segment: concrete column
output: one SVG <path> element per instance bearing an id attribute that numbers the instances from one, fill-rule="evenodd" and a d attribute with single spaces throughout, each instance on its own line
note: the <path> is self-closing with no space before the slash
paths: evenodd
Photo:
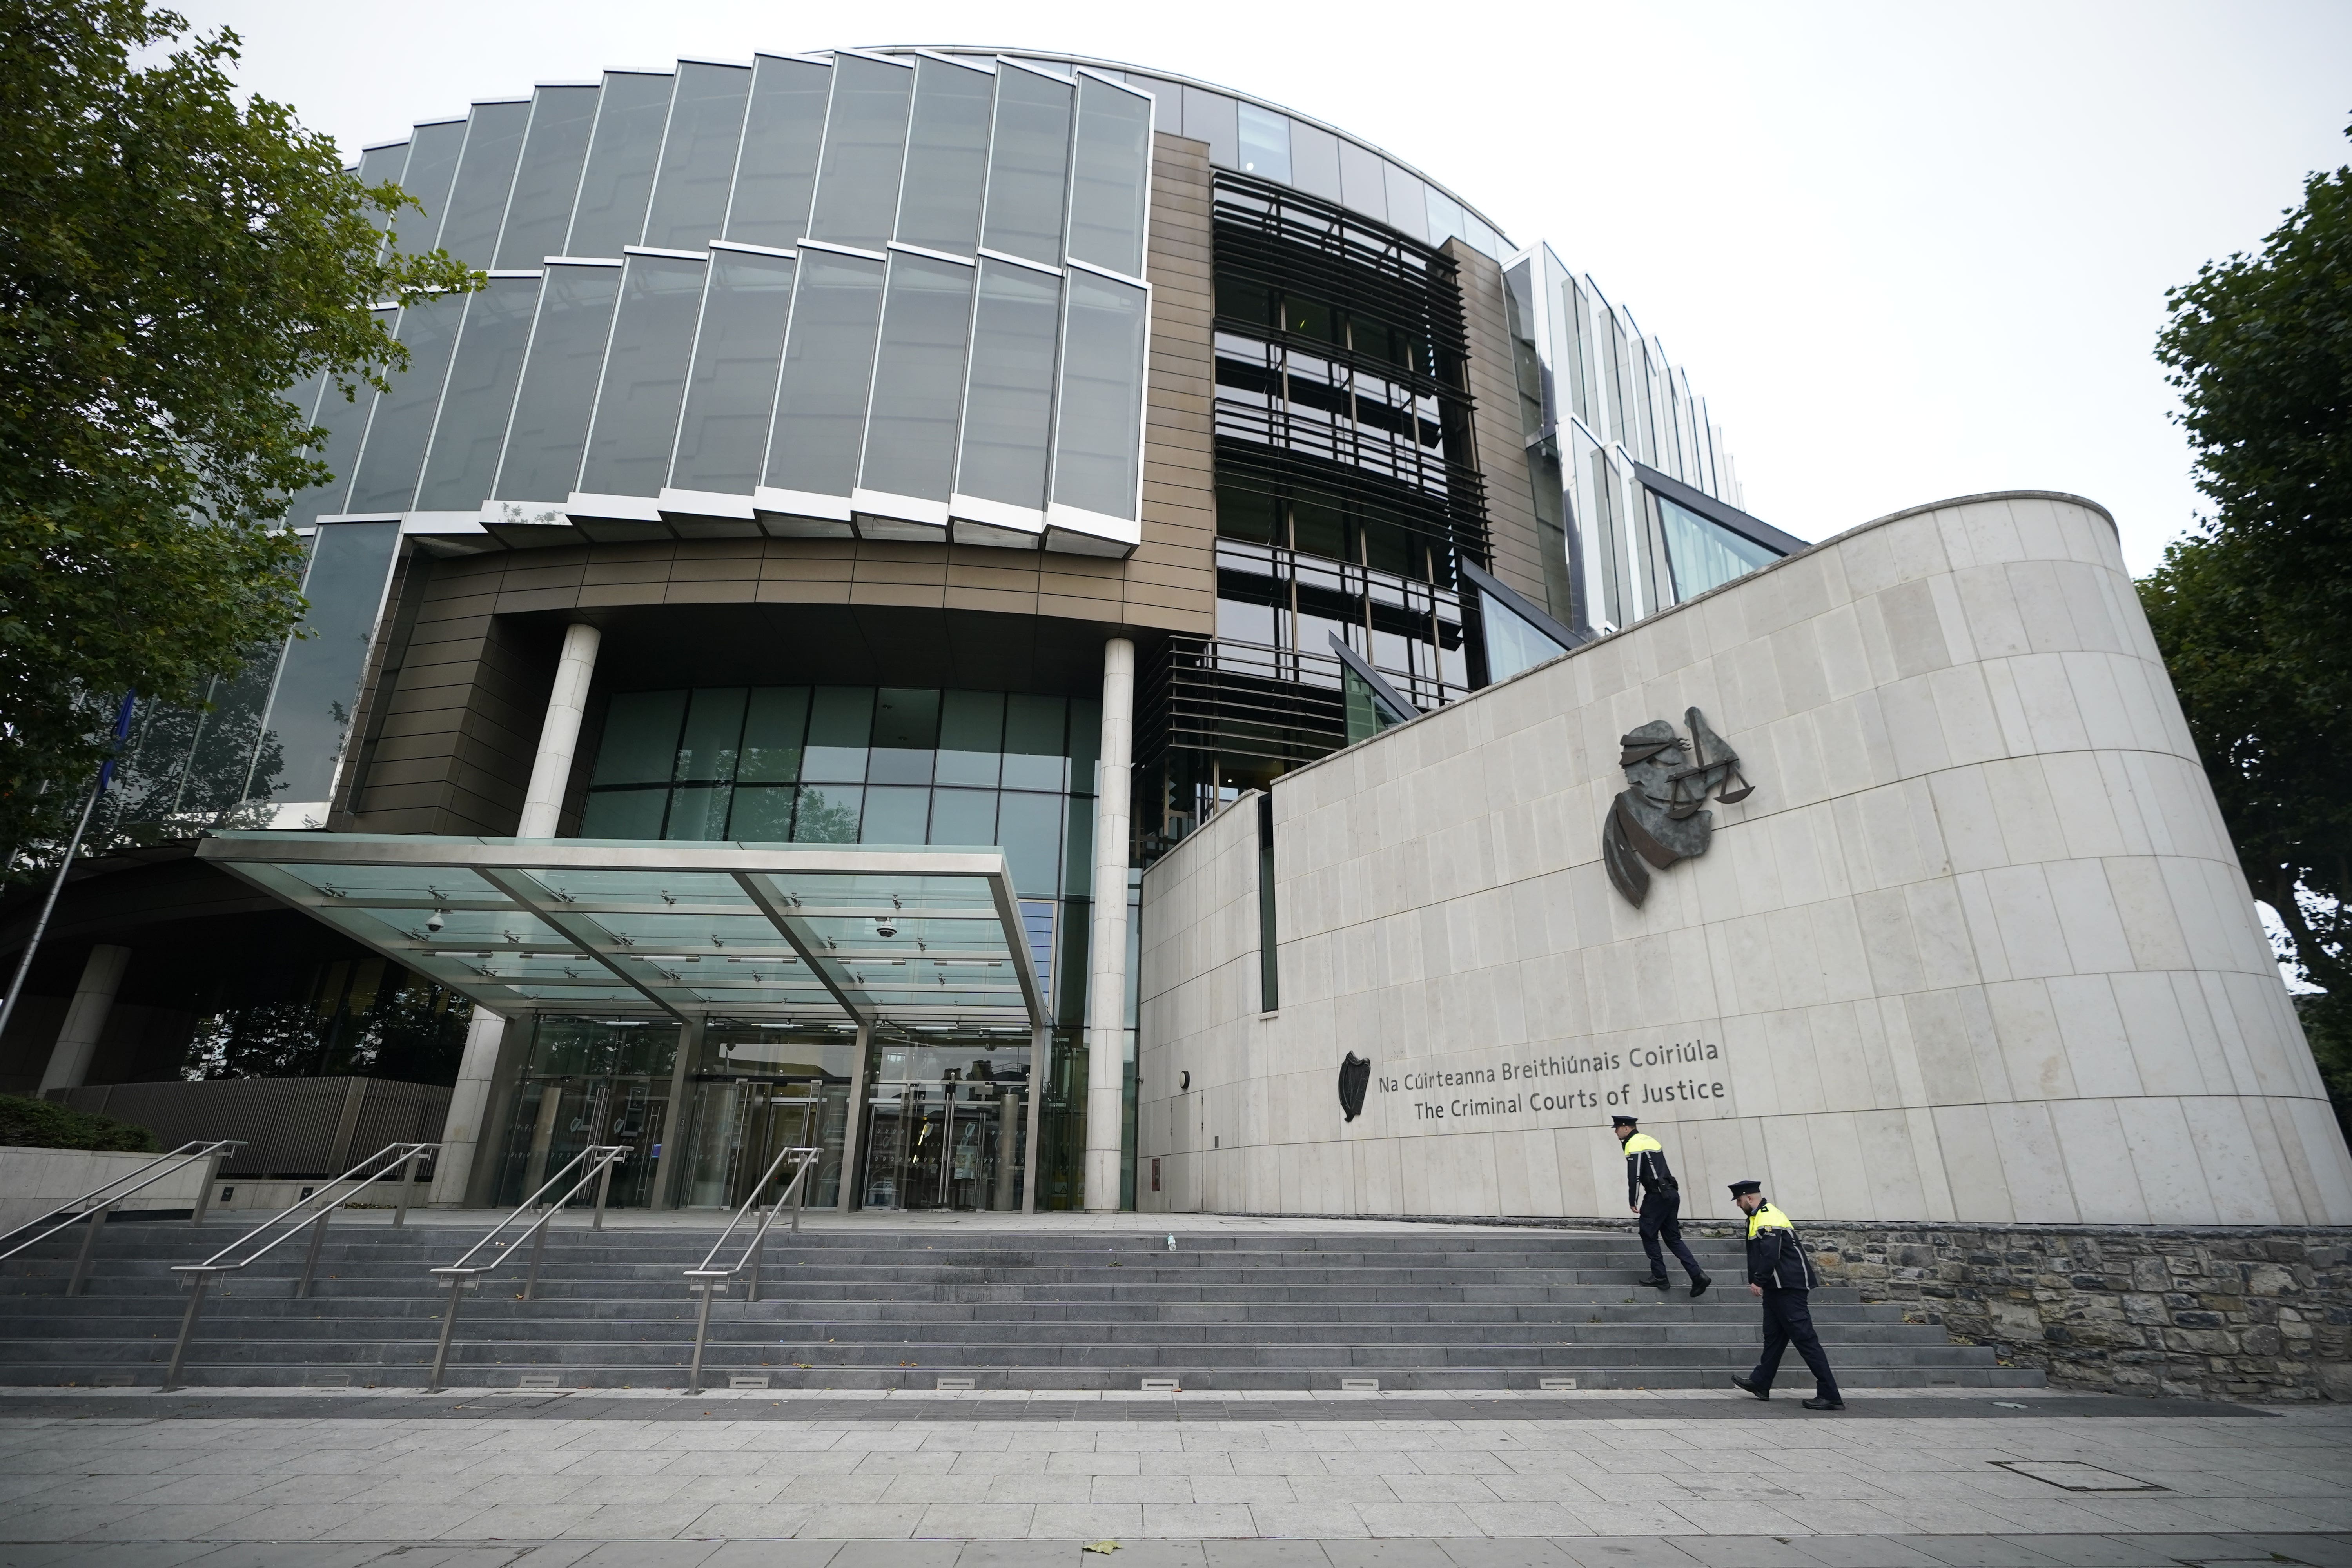
<path id="1" fill-rule="evenodd" d="M 40 1092 L 82 1086 L 132 952 L 126 947 L 98 943 L 89 953 L 40 1083 Z"/>
<path id="2" fill-rule="evenodd" d="M 1089 1211 L 1115 1211 L 1119 1207 L 1133 711 L 1135 650 L 1132 641 L 1118 637 L 1106 642 L 1093 876 L 1087 999 L 1088 1067 L 1084 1173 L 1085 1205 Z"/>
<path id="3" fill-rule="evenodd" d="M 573 623 L 567 629 L 517 833 L 522 838 L 555 837 L 566 788 L 572 766 L 601 637 L 599 628 L 584 623 Z"/>
<path id="4" fill-rule="evenodd" d="M 477 1005 L 468 1025 L 461 1062 L 441 1137 L 442 1146 L 436 1158 L 429 1203 L 441 1207 L 465 1207 L 476 1161 L 493 1136 L 486 1122 L 492 1105 L 505 1032 L 505 1019 Z"/>
<path id="5" fill-rule="evenodd" d="M 842 1170 L 836 1205 L 840 1214 L 853 1213 L 862 1207 L 862 1183 L 858 1168 L 873 1026 L 863 1019 L 857 1025 L 842 1155 Z"/>

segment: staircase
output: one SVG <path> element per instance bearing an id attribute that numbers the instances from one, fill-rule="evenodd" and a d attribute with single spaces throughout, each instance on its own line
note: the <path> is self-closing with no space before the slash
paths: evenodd
<path id="1" fill-rule="evenodd" d="M 1717 1284 L 1703 1300 L 1634 1286 L 1647 1266 L 1633 1237 L 1606 1233 L 1397 1228 L 1394 1232 L 1180 1233 L 1171 1253 L 1164 1234 L 1056 1230 L 1046 1218 L 1018 1233 L 829 1228 L 769 1238 L 762 1301 L 748 1303 L 740 1280 L 713 1305 L 706 1384 L 760 1377 L 774 1389 L 930 1389 L 955 1379 L 981 1389 L 1138 1391 L 1146 1380 L 1173 1380 L 1185 1390 L 1333 1390 L 1370 1378 L 1380 1389 L 1536 1389 L 1565 1378 L 1580 1389 L 1716 1386 L 1753 1363 L 1759 1331 L 1734 1241 L 1692 1240 Z M 310 1299 L 292 1299 L 299 1243 L 213 1288 L 184 1377 L 188 1385 L 422 1386 L 447 1297 L 426 1267 L 449 1261 L 481 1234 L 413 1218 L 408 1229 L 352 1218 L 330 1233 Z M 466 1298 L 447 1381 L 454 1386 L 513 1386 L 550 1376 L 569 1387 L 683 1387 L 694 1334 L 695 1300 L 680 1276 L 709 1247 L 709 1232 L 677 1227 L 591 1230 L 567 1218 L 551 1237 L 536 1300 L 522 1301 L 520 1258 Z M 158 1222 L 108 1226 L 85 1294 L 64 1296 L 79 1232 L 0 1268 L 0 1384 L 161 1384 L 186 1301 L 168 1266 L 206 1254 L 227 1231 Z M 1813 1317 L 1846 1387 L 2040 1386 L 2039 1372 L 1996 1365 L 1990 1350 L 1952 1343 L 1940 1327 L 1838 1289 L 1814 1292 Z M 1781 1376 L 1793 1388 L 1807 1379 L 1792 1352 Z"/>

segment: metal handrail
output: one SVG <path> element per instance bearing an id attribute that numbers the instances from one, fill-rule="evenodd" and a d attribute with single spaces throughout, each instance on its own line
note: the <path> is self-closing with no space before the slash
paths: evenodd
<path id="1" fill-rule="evenodd" d="M 244 1146 L 245 1140 L 191 1141 L 134 1170 L 0 1235 L 0 1241 L 43 1225 L 61 1215 L 67 1216 L 0 1254 L 2 1262 L 87 1218 L 90 1222 L 66 1294 L 79 1297 L 87 1281 L 94 1258 L 98 1235 L 117 1206 L 140 1192 L 175 1174 L 195 1161 L 207 1162 L 207 1168 L 192 1211 L 190 1225 L 201 1226 L 205 1220 L 219 1160 L 228 1151 Z"/>
<path id="2" fill-rule="evenodd" d="M 453 1265 L 430 1268 L 431 1274 L 446 1278 L 450 1292 L 426 1391 L 437 1394 L 442 1387 L 463 1291 L 478 1287 L 479 1276 L 493 1271 L 514 1257 L 514 1248 L 526 1237 L 533 1238 L 530 1268 L 520 1300 L 531 1300 L 540 1273 L 547 1230 L 564 1207 L 593 1180 L 597 1184 L 592 1228 L 602 1231 L 613 1168 L 629 1154 L 626 1145 L 590 1145 L 566 1163 L 465 1252 Z M 543 1205 L 547 1210 L 502 1254 L 487 1264 L 469 1267 L 467 1262 L 523 1215 Z M 576 1166 L 583 1167 L 577 1181 L 560 1197 L 543 1204 L 546 1194 Z"/>
<path id="3" fill-rule="evenodd" d="M 823 1152 L 815 1147 L 788 1147 L 781 1151 L 698 1267 L 683 1272 L 699 1297 L 696 1334 L 688 1390 L 690 1395 L 700 1394 L 712 1296 L 726 1288 L 726 1282 L 749 1267 L 748 1303 L 760 1300 L 761 1263 L 766 1235 L 788 1203 L 792 1205 L 792 1231 L 800 1232 L 809 1177 Z M 731 1268 L 714 1268 L 713 1263 L 739 1226 L 756 1209 L 761 1195 L 788 1160 L 796 1160 L 800 1168 L 770 1206 L 748 1246 Z"/>
<path id="4" fill-rule="evenodd" d="M 217 1276 L 247 1268 L 307 1227 L 312 1235 L 295 1294 L 297 1300 L 309 1295 L 331 1216 L 375 1183 L 399 1171 L 402 1184 L 394 1226 L 404 1226 L 417 1161 L 441 1146 L 436 1142 L 397 1142 L 385 1146 L 232 1242 L 201 1263 L 172 1266 L 173 1272 L 188 1276 L 190 1300 L 163 1385 L 165 1393 L 178 1389 L 184 1363 L 209 1286 Z M 242 1258 L 224 1263 L 228 1256 L 299 1214 L 302 1216 Z M 380 1161 L 384 1163 L 371 1174 L 361 1174 Z"/>

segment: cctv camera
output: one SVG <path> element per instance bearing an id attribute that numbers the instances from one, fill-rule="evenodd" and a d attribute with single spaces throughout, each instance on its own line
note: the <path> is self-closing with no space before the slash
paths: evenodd
<path id="1" fill-rule="evenodd" d="M 438 933 L 446 925 L 446 911 L 436 910 L 425 922 L 425 929 L 429 931 Z"/>
<path id="2" fill-rule="evenodd" d="M 877 935 L 887 939 L 896 936 L 898 928 L 895 923 L 886 919 L 878 921 L 877 925 Z"/>

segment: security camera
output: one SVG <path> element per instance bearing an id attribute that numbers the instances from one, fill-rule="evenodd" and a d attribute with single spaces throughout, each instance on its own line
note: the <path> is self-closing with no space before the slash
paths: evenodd
<path id="1" fill-rule="evenodd" d="M 895 937 L 898 927 L 887 918 L 877 921 L 876 931 L 878 936 L 887 939 Z"/>
<path id="2" fill-rule="evenodd" d="M 425 928 L 428 931 L 437 933 L 443 929 L 446 923 L 446 911 L 436 910 L 425 922 Z"/>

